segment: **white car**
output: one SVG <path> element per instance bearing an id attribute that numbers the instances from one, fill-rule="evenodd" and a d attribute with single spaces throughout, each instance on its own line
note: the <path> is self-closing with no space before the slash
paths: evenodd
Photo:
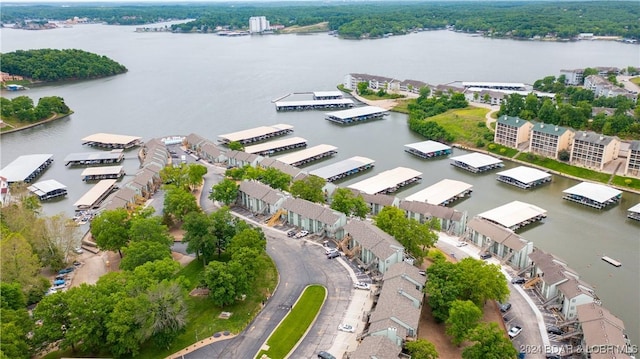
<path id="1" fill-rule="evenodd" d="M 309 231 L 303 230 L 299 232 L 294 236 L 297 238 L 301 238 L 306 236 L 310 233 L 308 232 Z"/>
<path id="2" fill-rule="evenodd" d="M 463 247 L 468 245 L 468 243 L 466 242 L 457 242 L 459 243 L 455 246 L 459 247 Z"/>
<path id="3" fill-rule="evenodd" d="M 335 252 L 338 252 L 338 249 L 336 248 L 326 248 L 325 251 L 325 255 L 328 255 Z"/>
<path id="4" fill-rule="evenodd" d="M 355 329 L 352 325 L 348 324 L 341 324 L 338 326 L 338 330 L 351 333 L 355 332 Z"/>
<path id="5" fill-rule="evenodd" d="M 508 334 L 510 338 L 514 338 L 521 333 L 522 329 L 522 327 L 518 326 L 515 326 L 511 327 L 508 333 Z"/>
<path id="6" fill-rule="evenodd" d="M 362 282 L 358 282 L 354 284 L 354 287 L 355 289 L 370 290 L 370 284 Z"/>

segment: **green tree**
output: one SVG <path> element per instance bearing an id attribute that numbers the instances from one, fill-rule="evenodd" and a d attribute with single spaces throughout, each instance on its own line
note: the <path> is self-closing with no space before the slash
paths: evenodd
<path id="1" fill-rule="evenodd" d="M 132 271 L 137 267 L 146 263 L 167 258 L 171 258 L 171 252 L 168 246 L 162 243 L 151 241 L 132 241 L 124 250 L 124 257 L 120 263 L 120 269 Z"/>
<path id="2" fill-rule="evenodd" d="M 209 199 L 221 202 L 227 206 L 233 203 L 237 200 L 238 195 L 239 185 L 235 181 L 225 178 L 217 184 L 212 187 L 212 191 L 210 195 L 209 194 Z"/>
<path id="3" fill-rule="evenodd" d="M 523 109 L 525 108 L 525 104 L 523 96 L 516 93 L 514 93 L 507 96 L 507 101 L 501 105 L 501 110 L 500 108 L 499 116 L 505 115 L 510 116 L 518 116 Z"/>
<path id="4" fill-rule="evenodd" d="M 143 327 L 143 321 L 138 314 L 147 311 L 147 303 L 141 295 L 134 297 L 124 297 L 117 302 L 106 323 L 107 335 L 107 343 L 110 348 L 111 354 L 117 358 L 125 356 L 130 356 L 134 357 L 139 353 L 140 345 L 144 338 Z"/>
<path id="5" fill-rule="evenodd" d="M 560 161 L 567 162 L 570 160 L 570 154 L 568 150 L 564 149 L 558 152 L 558 158 Z"/>
<path id="6" fill-rule="evenodd" d="M 146 296 L 146 311 L 138 313 L 140 319 L 143 323 L 142 327 L 145 338 L 152 338 L 153 342 L 162 347 L 168 349 L 175 339 L 183 332 L 187 322 L 187 305 L 185 301 L 185 294 L 182 288 L 176 283 L 164 281 L 148 289 Z"/>
<path id="7" fill-rule="evenodd" d="M 3 232 L 3 235 L 0 239 L 0 273 L 2 273 L 1 280 L 6 283 L 17 283 L 27 293 L 31 287 L 36 286 L 39 276 L 40 264 L 36 255 L 33 254 L 31 246 L 23 236 L 17 233 L 10 233 L 6 236 Z"/>
<path id="8" fill-rule="evenodd" d="M 187 183 L 190 189 L 196 188 L 202 184 L 204 180 L 203 178 L 208 172 L 207 168 L 203 165 L 196 163 L 191 163 L 186 167 L 187 175 Z"/>
<path id="9" fill-rule="evenodd" d="M 288 188 L 292 178 L 291 176 L 275 168 L 270 167 L 265 169 L 260 179 L 261 182 L 266 184 L 275 189 L 286 191 Z"/>
<path id="10" fill-rule="evenodd" d="M 463 349 L 462 356 L 463 359 L 485 359 L 489 358 L 512 359 L 517 358 L 518 353 L 510 340 L 505 337 L 504 332 L 500 329 L 496 323 L 482 323 L 470 332 L 468 339 L 476 343 Z"/>
<path id="11" fill-rule="evenodd" d="M 130 220 L 129 237 L 131 242 L 155 242 L 160 244 L 167 248 L 173 244 L 173 240 L 166 225 L 162 224 L 162 219 L 157 216 L 150 217 L 136 216 Z"/>
<path id="12" fill-rule="evenodd" d="M 432 224 L 429 222 L 422 224 L 415 220 L 406 218 L 404 211 L 396 207 L 390 206 L 385 206 L 374 219 L 376 226 L 397 239 L 405 248 L 410 254 L 414 256 L 419 265 L 428 254 L 428 249 L 434 245 L 438 238 L 437 234 L 431 228 Z"/>
<path id="13" fill-rule="evenodd" d="M 405 347 L 411 356 L 412 359 L 437 359 L 439 356 L 437 352 L 434 344 L 426 340 L 422 339 L 420 339 L 413 341 L 408 341 L 405 343 Z"/>
<path id="14" fill-rule="evenodd" d="M 215 305 L 222 307 L 234 303 L 237 295 L 234 278 L 232 274 L 224 263 L 216 261 L 211 261 L 207 266 L 205 270 L 204 279 L 210 291 L 209 296 Z"/>
<path id="15" fill-rule="evenodd" d="M 121 208 L 102 212 L 91 221 L 90 229 L 92 236 L 100 249 L 107 250 L 118 251 L 118 252 L 122 258 L 121 248 L 127 245 L 129 238 L 129 230 L 130 224 L 128 212 L 124 209 Z"/>
<path id="16" fill-rule="evenodd" d="M 0 308 L 13 310 L 24 309 L 26 306 L 26 301 L 23 293 L 20 284 L 16 282 L 12 283 L 0 282 Z"/>
<path id="17" fill-rule="evenodd" d="M 228 146 L 230 150 L 241 151 L 245 150 L 244 149 L 244 145 L 241 143 L 237 141 L 233 141 L 229 142 Z"/>
<path id="18" fill-rule="evenodd" d="M 311 175 L 303 179 L 294 181 L 290 187 L 290 193 L 295 197 L 304 199 L 312 202 L 321 203 L 325 202 L 325 197 L 322 189 L 325 185 L 326 181 L 320 177 L 313 175 Z"/>
<path id="19" fill-rule="evenodd" d="M 210 225 L 210 232 L 215 239 L 214 246 L 218 253 L 218 257 L 220 257 L 222 253 L 226 248 L 231 239 L 236 235 L 236 219 L 232 216 L 228 207 L 222 207 L 209 215 Z"/>
<path id="20" fill-rule="evenodd" d="M 468 300 L 464 301 L 460 300 L 456 300 L 451 303 L 449 311 L 449 315 L 446 321 L 447 326 L 446 333 L 452 337 L 452 343 L 458 346 L 465 340 L 467 339 L 471 330 L 476 327 L 479 321 L 482 317 L 482 310 L 479 308 L 472 302 Z"/>
<path id="21" fill-rule="evenodd" d="M 363 219 L 369 212 L 369 208 L 361 195 L 355 196 L 353 192 L 346 188 L 337 188 L 334 192 L 332 197 L 331 208 L 337 211 L 344 213 L 348 216 L 354 215 Z"/>
<path id="22" fill-rule="evenodd" d="M 250 229 L 245 229 L 241 231 L 234 235 L 230 241 L 229 245 L 227 246 L 227 250 L 231 256 L 243 248 L 254 249 L 259 253 L 265 252 L 266 248 L 266 239 L 263 232 L 260 228 Z"/>
<path id="23" fill-rule="evenodd" d="M 502 302 L 509 296 L 509 290 L 505 276 L 501 271 L 500 266 L 472 258 L 468 257 L 457 263 L 462 273 L 462 295 L 460 299 L 473 301 L 477 306 L 482 307 L 487 300 L 496 300 Z"/>
<path id="24" fill-rule="evenodd" d="M 206 265 L 213 257 L 216 248 L 215 243 L 217 240 L 211 230 L 211 222 L 210 218 L 207 214 L 200 212 L 193 212 L 186 215 L 183 225 L 185 232 L 183 240 L 187 243 L 187 253 L 195 253 L 197 259 L 202 259 L 204 265 Z"/>
<path id="25" fill-rule="evenodd" d="M 83 352 L 96 351 L 107 348 L 106 340 L 107 336 L 106 324 L 108 315 L 113 309 L 114 302 L 112 297 L 96 290 L 96 286 L 82 284 L 78 287 L 72 288 L 66 292 L 67 315 L 69 319 L 69 324 L 65 328 L 64 334 L 63 347 L 71 346 L 74 350 L 78 349 Z"/>
<path id="26" fill-rule="evenodd" d="M 553 101 L 549 99 L 545 99 L 542 103 L 538 112 L 538 118 L 545 123 L 556 124 L 557 122 L 556 106 L 554 105 Z"/>
<path id="27" fill-rule="evenodd" d="M 367 82 L 359 82 L 357 85 L 357 92 L 361 95 L 367 95 L 371 93 L 372 92 L 369 88 L 369 83 Z"/>
<path id="28" fill-rule="evenodd" d="M 201 211 L 194 196 L 189 191 L 179 187 L 171 186 L 167 186 L 167 190 L 165 194 L 164 205 L 164 213 L 175 218 L 175 219 L 182 222 L 187 213 Z"/>

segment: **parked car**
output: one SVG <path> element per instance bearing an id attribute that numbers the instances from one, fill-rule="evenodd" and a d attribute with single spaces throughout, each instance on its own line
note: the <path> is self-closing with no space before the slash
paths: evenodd
<path id="1" fill-rule="evenodd" d="M 522 332 L 522 327 L 516 325 L 516 326 L 511 327 L 508 333 L 508 334 L 510 338 L 514 338 Z"/>
<path id="2" fill-rule="evenodd" d="M 468 245 L 468 243 L 466 242 L 458 242 L 456 246 L 459 247 L 463 247 Z"/>
<path id="3" fill-rule="evenodd" d="M 322 351 L 318 353 L 318 358 L 325 359 L 336 359 L 333 355 L 325 351 Z"/>
<path id="4" fill-rule="evenodd" d="M 328 255 L 327 256 L 328 259 L 332 259 L 340 256 L 340 253 L 338 251 L 334 251 L 336 252 L 333 252 Z"/>
<path id="5" fill-rule="evenodd" d="M 338 249 L 336 248 L 326 248 L 325 251 L 325 255 L 328 255 L 335 252 L 338 252 Z"/>
<path id="6" fill-rule="evenodd" d="M 297 231 L 295 230 L 290 230 L 286 233 L 288 237 L 294 237 L 297 233 Z"/>
<path id="7" fill-rule="evenodd" d="M 66 288 L 66 284 L 62 284 L 58 285 L 55 285 L 50 288 L 50 290 L 53 290 L 58 291 Z"/>
<path id="8" fill-rule="evenodd" d="M 547 332 L 551 334 L 560 335 L 564 334 L 564 333 L 559 327 L 555 326 L 550 326 L 548 327 L 547 328 Z"/>
<path id="9" fill-rule="evenodd" d="M 310 233 L 308 232 L 309 231 L 303 230 L 299 232 L 294 236 L 297 238 L 301 238 L 306 236 Z"/>
<path id="10" fill-rule="evenodd" d="M 484 253 L 480 255 L 480 258 L 484 260 L 484 259 L 488 259 L 492 257 L 493 256 L 489 253 Z"/>
<path id="11" fill-rule="evenodd" d="M 355 329 L 352 325 L 348 324 L 341 324 L 338 326 L 338 330 L 346 332 L 352 333 L 356 330 Z"/>
<path id="12" fill-rule="evenodd" d="M 64 280 L 67 278 L 63 275 L 59 275 L 55 277 L 55 280 Z"/>
<path id="13" fill-rule="evenodd" d="M 426 271 L 424 270 L 420 270 L 418 273 L 423 276 L 426 276 Z"/>
<path id="14" fill-rule="evenodd" d="M 63 285 L 67 282 L 63 279 L 58 279 L 53 281 L 54 286 L 61 285 Z"/>
<path id="15" fill-rule="evenodd" d="M 359 289 L 366 290 L 370 290 L 370 284 L 362 282 L 358 282 L 354 284 L 354 288 Z"/>
<path id="16" fill-rule="evenodd" d="M 548 359 L 561 359 L 561 356 L 557 354 L 546 354 L 545 358 Z"/>
<path id="17" fill-rule="evenodd" d="M 500 305 L 500 310 L 503 314 L 504 313 L 511 309 L 511 304 L 509 303 L 504 303 Z"/>
<path id="18" fill-rule="evenodd" d="M 526 281 L 526 279 L 521 277 L 515 277 L 517 278 L 513 278 L 511 282 L 513 284 L 524 284 Z"/>
<path id="19" fill-rule="evenodd" d="M 59 275 L 62 275 L 73 272 L 74 268 L 73 267 L 70 267 L 63 269 L 58 272 Z"/>

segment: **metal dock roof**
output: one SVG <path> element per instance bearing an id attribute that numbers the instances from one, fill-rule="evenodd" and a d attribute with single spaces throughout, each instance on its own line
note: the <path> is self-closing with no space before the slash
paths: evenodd
<path id="1" fill-rule="evenodd" d="M 357 168 L 375 163 L 375 161 L 371 159 L 364 157 L 359 156 L 355 156 L 348 159 L 338 162 L 310 171 L 309 174 L 317 176 L 326 179 L 333 177 Z"/>
<path id="2" fill-rule="evenodd" d="M 285 124 L 277 124 L 272 126 L 262 126 L 250 129 L 235 132 L 221 135 L 217 136 L 222 139 L 229 142 L 240 141 L 268 135 L 279 132 L 285 130 L 292 130 L 293 126 Z"/>
<path id="3" fill-rule="evenodd" d="M 123 166 L 104 166 L 102 167 L 90 167 L 85 169 L 81 174 L 82 177 L 88 176 L 105 175 L 116 175 L 120 173 L 123 169 Z"/>
<path id="4" fill-rule="evenodd" d="M 277 149 L 282 147 L 295 145 L 297 144 L 306 143 L 306 139 L 299 137 L 290 137 L 292 138 L 287 138 L 279 140 L 273 141 L 245 147 L 244 152 L 248 153 L 257 154 Z"/>
<path id="5" fill-rule="evenodd" d="M 639 203 L 634 206 L 628 209 L 629 212 L 640 213 L 640 203 Z"/>
<path id="6" fill-rule="evenodd" d="M 366 106 L 345 110 L 337 111 L 326 113 L 327 116 L 338 118 L 344 120 L 349 118 L 362 116 L 371 115 L 379 113 L 387 113 L 388 111 L 386 109 L 374 106 Z"/>
<path id="7" fill-rule="evenodd" d="M 79 209 L 86 208 L 90 208 L 96 205 L 96 204 L 106 193 L 112 189 L 116 182 L 116 179 L 109 179 L 105 180 L 101 180 L 96 184 L 78 200 L 73 205 Z"/>
<path id="8" fill-rule="evenodd" d="M 340 91 L 314 91 L 313 94 L 314 98 L 321 97 L 336 97 L 341 98 L 343 97 L 343 93 Z"/>
<path id="9" fill-rule="evenodd" d="M 498 176 L 503 176 L 512 178 L 520 182 L 525 183 L 530 183 L 541 180 L 546 178 L 550 178 L 552 175 L 544 171 L 534 168 L 523 166 L 518 167 L 503 171 L 497 173 Z"/>
<path id="10" fill-rule="evenodd" d="M 498 164 L 504 162 L 497 158 L 487 155 L 480 153 L 475 152 L 467 154 L 450 158 L 451 161 L 455 161 L 464 163 L 471 167 L 478 168 Z"/>
<path id="11" fill-rule="evenodd" d="M 52 180 L 46 180 L 35 183 L 27 188 L 31 192 L 40 197 L 48 193 L 53 191 L 68 188 L 65 185 L 55 180 L 51 179 Z"/>
<path id="12" fill-rule="evenodd" d="M 439 151 L 447 150 L 451 150 L 451 147 L 436 141 L 427 140 L 427 141 L 413 143 L 405 145 L 405 147 L 413 149 L 423 153 L 429 153 Z"/>
<path id="13" fill-rule="evenodd" d="M 368 194 L 376 194 L 422 175 L 422 173 L 413 169 L 404 167 L 396 167 L 396 168 L 382 172 L 379 174 L 348 186 L 348 188 L 355 189 Z"/>
<path id="14" fill-rule="evenodd" d="M 563 193 L 581 196 L 595 201 L 601 203 L 603 203 L 623 193 L 621 191 L 604 185 L 587 182 L 583 182 L 579 184 L 562 191 Z"/>
<path id="15" fill-rule="evenodd" d="M 313 100 L 308 100 L 286 101 L 279 101 L 275 102 L 276 109 L 277 108 L 288 106 L 318 106 L 343 105 L 341 106 L 350 105 L 354 105 L 354 101 L 350 99 L 345 99 L 341 98 L 339 99 Z"/>
<path id="16" fill-rule="evenodd" d="M 479 214 L 478 216 L 499 224 L 507 228 L 510 228 L 518 225 L 523 222 L 533 219 L 540 216 L 546 216 L 547 211 L 534 205 L 518 201 L 514 201 L 504 205 Z"/>
<path id="17" fill-rule="evenodd" d="M 94 142 L 98 143 L 107 144 L 126 145 L 133 142 L 140 141 L 142 137 L 134 136 L 123 135 L 104 133 L 97 133 L 86 137 L 81 140 L 84 142 Z"/>
<path id="18" fill-rule="evenodd" d="M 324 154 L 328 152 L 336 151 L 337 147 L 330 145 L 325 144 L 321 144 L 316 146 L 285 155 L 277 158 L 278 161 L 291 165 L 298 162 L 306 160 Z"/>
<path id="19" fill-rule="evenodd" d="M 464 192 L 471 190 L 473 186 L 465 182 L 448 179 L 443 179 L 435 184 L 424 189 L 405 198 L 405 200 L 410 201 L 426 202 L 430 204 L 439 205 L 448 200 L 455 197 Z"/>
<path id="20" fill-rule="evenodd" d="M 123 150 L 119 149 L 115 149 L 108 152 L 94 152 L 74 153 L 70 154 L 65 157 L 64 162 L 68 163 L 71 162 L 81 161 L 102 160 L 117 159 L 123 156 Z"/>
<path id="21" fill-rule="evenodd" d="M 30 155 L 26 155 L 20 156 L 3 168 L 0 172 L 0 176 L 5 177 L 9 183 L 23 181 L 36 171 L 44 164 L 53 158 L 53 154 L 32 154 Z"/>

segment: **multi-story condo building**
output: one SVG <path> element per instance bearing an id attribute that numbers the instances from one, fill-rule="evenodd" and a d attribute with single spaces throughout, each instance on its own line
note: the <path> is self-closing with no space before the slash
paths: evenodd
<path id="1" fill-rule="evenodd" d="M 269 22 L 266 18 L 265 16 L 259 16 L 255 17 L 250 17 L 249 22 L 249 29 L 250 33 L 261 33 L 265 31 L 270 30 L 270 26 Z"/>
<path id="2" fill-rule="evenodd" d="M 625 175 L 629 175 L 633 176 L 640 177 L 640 141 L 631 141 L 630 145 L 626 164 L 625 169 Z"/>
<path id="3" fill-rule="evenodd" d="M 589 75 L 584 80 L 584 88 L 593 91 L 595 97 L 611 97 L 624 96 L 636 102 L 638 94 L 619 87 L 610 82 L 602 76 L 598 75 Z"/>
<path id="4" fill-rule="evenodd" d="M 496 125 L 496 130 L 494 136 L 494 142 L 512 148 L 516 148 L 521 144 L 529 141 L 530 133 L 531 129 L 533 126 L 531 122 L 522 119 L 518 117 L 505 116 L 498 118 Z"/>
<path id="5" fill-rule="evenodd" d="M 537 123 L 532 127 L 530 139 L 529 150 L 532 153 L 536 153 L 551 158 L 558 159 L 559 151 L 566 150 L 570 152 L 573 141 L 574 135 L 573 131 L 563 127 L 551 124 Z"/>
<path id="6" fill-rule="evenodd" d="M 565 84 L 568 85 L 575 85 L 573 86 L 579 85 L 583 83 L 583 77 L 584 69 L 578 69 L 570 70 L 562 69 L 564 70 L 560 70 L 560 75 L 564 75 L 565 77 Z"/>
<path id="7" fill-rule="evenodd" d="M 616 137 L 606 136 L 592 132 L 582 131 L 578 131 L 575 136 L 573 142 L 570 160 L 571 163 L 581 165 L 585 167 L 592 168 L 602 171 L 605 165 L 611 161 L 618 158 L 620 147 L 620 140 Z"/>

